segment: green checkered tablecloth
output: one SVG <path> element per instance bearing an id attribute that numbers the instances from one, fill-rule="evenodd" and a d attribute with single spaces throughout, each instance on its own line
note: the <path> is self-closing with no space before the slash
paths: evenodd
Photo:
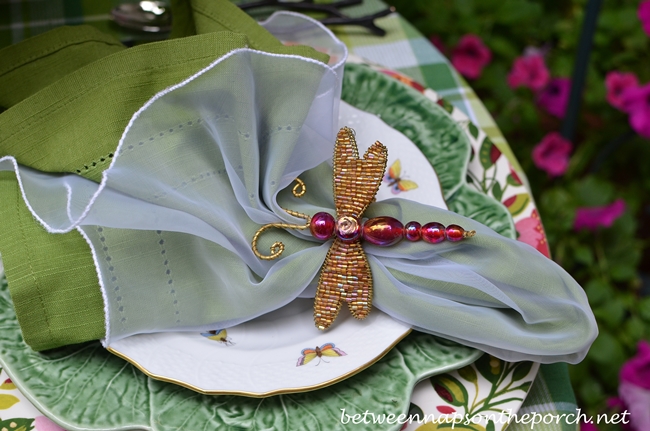
<path id="1" fill-rule="evenodd" d="M 392 14 L 375 22 L 388 32 L 385 37 L 376 37 L 363 28 L 338 26 L 333 30 L 349 47 L 351 53 L 400 72 L 432 89 L 467 115 L 472 122 L 481 128 L 504 155 L 512 168 L 521 174 L 521 169 L 504 138 L 488 112 L 466 81 L 456 73 L 446 58 L 436 50 L 428 40 L 398 14 Z M 124 1 L 115 0 L 0 0 L 0 48 L 63 25 L 90 24 L 128 43 L 146 42 L 146 37 L 122 30 L 110 21 L 110 10 Z M 542 365 L 529 394 L 519 413 L 534 413 L 559 415 L 576 413 L 576 403 L 569 381 L 566 364 Z M 366 0 L 363 5 L 348 8 L 346 12 L 353 16 L 360 16 L 376 12 L 386 7 L 380 0 Z M 534 429 L 544 431 L 575 431 L 578 425 L 561 421 L 557 423 L 536 425 Z M 531 429 L 530 425 L 512 424 L 507 430 L 516 431 Z M 0 418 L 7 419 L 0 410 Z M 3 381 L 7 376 L 0 376 Z M 265 14 L 269 10 L 259 12 Z"/>

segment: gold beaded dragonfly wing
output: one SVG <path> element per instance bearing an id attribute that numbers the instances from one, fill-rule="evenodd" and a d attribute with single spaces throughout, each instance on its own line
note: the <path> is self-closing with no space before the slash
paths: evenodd
<path id="1" fill-rule="evenodd" d="M 370 313 L 372 298 L 372 277 L 370 267 L 360 241 L 360 237 L 348 242 L 336 237 L 327 254 L 320 276 L 314 306 L 314 322 L 319 329 L 327 329 L 337 316 L 343 302 L 347 302 L 349 310 L 356 319 L 364 319 Z M 387 162 L 387 148 L 376 141 L 360 159 L 353 130 L 344 126 L 338 133 L 335 147 L 333 163 L 333 177 L 334 199 L 337 215 L 337 230 L 361 230 L 361 218 L 368 205 L 373 202 L 384 175 Z"/>

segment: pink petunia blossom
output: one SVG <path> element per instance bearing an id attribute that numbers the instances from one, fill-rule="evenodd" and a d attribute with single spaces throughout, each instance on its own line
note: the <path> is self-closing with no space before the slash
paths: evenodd
<path id="1" fill-rule="evenodd" d="M 571 80 L 568 78 L 552 78 L 549 82 L 538 94 L 537 99 L 537 104 L 551 115 L 562 119 L 565 115 L 569 99 L 571 84 Z"/>
<path id="2" fill-rule="evenodd" d="M 642 27 L 646 34 L 650 36 L 650 0 L 645 0 L 639 4 L 638 12 L 638 16 L 642 24 Z"/>
<path id="3" fill-rule="evenodd" d="M 570 155 L 573 147 L 572 143 L 556 132 L 551 132 L 544 137 L 541 142 L 536 145 L 533 150 L 532 155 L 533 162 L 538 168 L 547 172 L 552 177 L 562 176 L 568 167 Z"/>
<path id="4" fill-rule="evenodd" d="M 647 390 L 650 390 L 650 343 L 642 339 L 637 346 L 637 354 L 631 358 L 621 367 L 620 374 L 620 380 L 633 384 Z"/>
<path id="5" fill-rule="evenodd" d="M 643 86 L 627 88 L 622 94 L 622 102 L 625 110 L 629 115 L 629 121 L 631 126 L 639 135 L 650 139 L 650 83 Z"/>
<path id="6" fill-rule="evenodd" d="M 619 396 L 622 400 L 628 413 L 626 418 L 629 422 L 630 428 L 635 431 L 645 431 L 650 430 L 650 390 L 645 389 L 634 384 L 622 380 L 618 387 Z"/>
<path id="7" fill-rule="evenodd" d="M 607 74 L 605 79 L 605 83 L 607 91 L 607 101 L 614 107 L 620 110 L 624 111 L 625 109 L 624 101 L 622 96 L 624 91 L 630 88 L 638 87 L 638 80 L 635 74 L 631 73 L 624 73 L 616 71 L 612 71 Z"/>
<path id="8" fill-rule="evenodd" d="M 491 52 L 478 36 L 473 34 L 467 34 L 461 38 L 457 46 L 453 49 L 451 60 L 453 65 L 459 73 L 468 78 L 473 79 L 480 77 L 483 69 L 491 60 Z"/>
<path id="9" fill-rule="evenodd" d="M 548 84 L 550 77 L 549 72 L 545 64 L 544 59 L 541 55 L 530 55 L 516 58 L 510 71 L 507 78 L 508 85 L 514 89 L 521 86 L 529 88 L 537 92 Z"/>
<path id="10" fill-rule="evenodd" d="M 625 201 L 622 199 L 618 199 L 609 205 L 602 206 L 578 208 L 576 211 L 576 215 L 574 223 L 574 229 L 578 230 L 582 229 L 595 230 L 601 227 L 611 227 L 615 220 L 619 218 L 624 213 L 626 208 Z"/>

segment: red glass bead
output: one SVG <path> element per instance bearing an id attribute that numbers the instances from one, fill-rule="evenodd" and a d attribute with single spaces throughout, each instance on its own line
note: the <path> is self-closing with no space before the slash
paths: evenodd
<path id="1" fill-rule="evenodd" d="M 404 236 L 404 225 L 397 219 L 385 216 L 383 217 L 378 217 L 367 220 L 363 226 L 363 236 L 364 240 L 379 246 L 391 246 L 401 241 Z"/>
<path id="2" fill-rule="evenodd" d="M 335 233 L 338 238 L 345 242 L 351 242 L 356 240 L 360 238 L 362 232 L 362 228 L 360 222 L 355 217 L 349 216 L 341 216 L 336 222 L 336 226 Z"/>
<path id="3" fill-rule="evenodd" d="M 462 240 L 464 237 L 465 231 L 462 227 L 453 224 L 446 227 L 445 233 L 446 239 L 450 241 L 455 242 Z"/>
<path id="4" fill-rule="evenodd" d="M 328 213 L 324 212 L 320 212 L 315 214 L 311 219 L 310 226 L 310 230 L 313 236 L 317 239 L 322 240 L 326 240 L 330 238 L 334 235 L 336 224 L 334 217 Z"/>
<path id="5" fill-rule="evenodd" d="M 424 225 L 421 229 L 421 235 L 423 240 L 429 243 L 439 243 L 445 240 L 445 226 L 440 223 L 436 222 L 432 222 Z"/>
<path id="6" fill-rule="evenodd" d="M 412 241 L 419 241 L 421 238 L 421 224 L 415 221 L 411 221 L 405 225 L 405 236 L 407 240 Z"/>

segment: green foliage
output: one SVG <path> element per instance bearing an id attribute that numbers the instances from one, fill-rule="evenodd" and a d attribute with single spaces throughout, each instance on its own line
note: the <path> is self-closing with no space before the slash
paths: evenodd
<path id="1" fill-rule="evenodd" d="M 492 52 L 492 60 L 480 77 L 470 83 L 494 118 L 528 176 L 546 231 L 553 257 L 584 286 L 599 325 L 600 334 L 584 361 L 569 370 L 580 406 L 592 414 L 607 412 L 606 399 L 617 395 L 618 375 L 621 365 L 635 354 L 638 340 L 650 338 L 650 289 L 644 288 L 640 273 L 650 274 L 650 222 L 650 142 L 632 133 L 626 115 L 610 105 L 606 99 L 605 75 L 610 71 L 634 72 L 642 85 L 650 81 L 647 59 L 650 52 L 650 39 L 643 31 L 637 15 L 638 0 L 624 0 L 602 3 L 592 49 L 573 152 L 568 170 L 561 178 L 551 178 L 532 163 L 531 151 L 546 133 L 560 130 L 561 121 L 549 115 L 536 105 L 534 92 L 527 88 L 510 89 L 505 79 L 514 61 L 528 46 L 542 51 L 552 77 L 571 77 L 587 0 L 572 0 L 564 2 L 525 0 L 394 0 L 390 3 L 425 35 L 438 37 L 448 49 L 442 53 L 451 58 L 453 48 L 462 36 L 469 33 L 478 35 Z M 606 205 L 621 197 L 626 203 L 626 212 L 610 226 L 593 231 L 577 231 L 573 228 L 577 208 Z M 484 165 L 491 163 L 488 142 L 477 156 Z M 601 425 L 601 431 L 619 429 Z"/>

